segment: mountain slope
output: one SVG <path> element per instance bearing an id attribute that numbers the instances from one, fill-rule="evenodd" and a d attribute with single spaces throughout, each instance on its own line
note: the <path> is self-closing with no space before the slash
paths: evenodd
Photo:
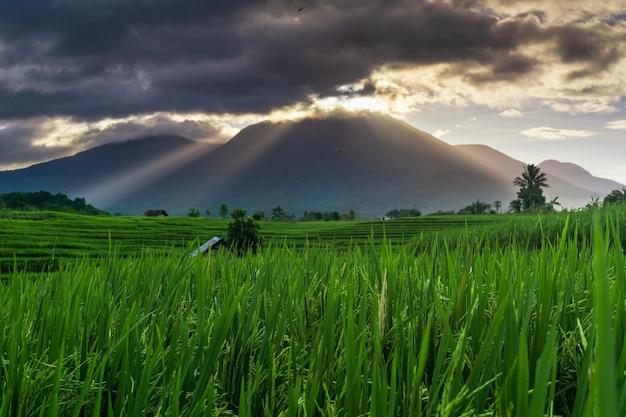
<path id="1" fill-rule="evenodd" d="M 90 204 L 108 209 L 119 209 L 115 199 L 121 194 L 128 194 L 165 175 L 188 160 L 189 155 L 207 153 L 215 146 L 200 145 L 193 141 L 179 136 L 169 135 L 162 135 L 103 145 L 71 156 L 50 161 L 22 169 L 0 172 L 0 192 L 20 191 L 25 192 L 45 190 L 55 193 L 60 192 L 75 197 L 85 197 Z"/>
<path id="2" fill-rule="evenodd" d="M 225 144 L 215 147 L 200 145 L 180 137 L 158 137 L 99 147 L 73 156 L 15 171 L 0 172 L 0 192 L 46 190 L 86 198 L 89 203 L 111 212 L 140 215 L 145 209 L 164 208 L 171 214 L 185 215 L 191 207 L 215 211 L 222 204 L 267 212 L 279 204 L 286 212 L 300 215 L 303 211 L 356 210 L 361 217 L 371 217 L 395 208 L 418 208 L 425 213 L 441 210 L 458 210 L 478 199 L 489 202 L 500 200 L 505 207 L 516 195 L 512 182 L 525 165 L 487 146 L 451 146 L 405 123 L 384 115 L 368 114 L 363 115 L 338 115 L 277 123 L 265 122 L 247 127 Z M 546 196 L 559 195 L 561 202 L 589 201 L 590 192 L 601 186 L 610 188 L 614 185 L 599 178 L 597 183 L 585 182 L 585 187 L 574 185 L 556 175 L 549 174 L 550 189 Z"/>
<path id="3" fill-rule="evenodd" d="M 582 207 L 594 197 L 602 197 L 615 189 L 620 189 L 624 186 L 618 182 L 607 179 L 595 177 L 583 168 L 573 163 L 564 163 L 553 160 L 548 160 L 537 164 L 547 177 L 548 188 L 543 191 L 548 200 L 558 196 L 558 202 L 565 207 L 571 208 Z M 510 179 L 511 183 L 513 179 L 521 174 L 526 163 L 514 159 L 496 150 L 484 145 L 457 145 L 467 156 L 489 168 L 496 175 L 500 174 Z"/>
<path id="4" fill-rule="evenodd" d="M 616 189 L 621 189 L 624 185 L 612 180 L 603 178 L 596 177 L 580 166 L 572 163 L 562 162 L 554 160 L 547 160 L 542 162 L 538 165 L 543 171 L 552 176 L 556 177 L 573 184 L 579 187 L 605 195 Z"/>
<path id="5" fill-rule="evenodd" d="M 461 207 L 478 198 L 489 201 L 507 194 L 509 185 L 493 176 L 479 165 L 467 159 L 452 146 L 391 117 L 379 115 L 362 116 L 338 116 L 319 119 L 309 119 L 298 122 L 264 123 L 243 130 L 231 140 L 203 158 L 191 162 L 166 179 L 143 193 L 140 198 L 145 199 L 157 192 L 159 187 L 171 189 L 179 183 L 174 200 L 187 202 L 198 207 L 216 207 L 223 202 L 232 207 L 241 206 L 250 210 L 268 210 L 278 205 L 289 212 L 300 214 L 305 210 L 355 210 L 362 215 L 369 216 L 395 208 L 417 207 L 426 212 Z"/>

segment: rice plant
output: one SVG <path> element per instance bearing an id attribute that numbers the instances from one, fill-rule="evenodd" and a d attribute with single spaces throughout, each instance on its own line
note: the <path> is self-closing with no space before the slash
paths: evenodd
<path id="1" fill-rule="evenodd" d="M 618 211 L 582 221 L 574 215 L 558 220 L 558 233 L 545 233 L 555 219 L 542 224 L 545 238 L 530 246 L 521 229 L 506 236 L 488 227 L 462 229 L 454 234 L 421 235 L 400 245 L 390 237 L 335 248 L 332 244 L 274 245 L 240 258 L 224 251 L 206 258 L 194 258 L 173 248 L 167 254 L 144 251 L 132 256 L 118 254 L 113 243 L 102 256 L 77 258 L 42 276 L 14 270 L 0 286 L 0 415 L 5 416 L 469 416 L 542 416 L 626 416 L 626 276 L 621 241 L 622 214 Z M 526 229 L 533 237 L 538 227 Z"/>

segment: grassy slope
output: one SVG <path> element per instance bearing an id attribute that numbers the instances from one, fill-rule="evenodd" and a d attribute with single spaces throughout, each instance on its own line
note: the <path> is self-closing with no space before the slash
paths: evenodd
<path id="1" fill-rule="evenodd" d="M 25 267 L 32 271 L 39 271 L 66 259 L 101 256 L 113 250 L 124 256 L 137 255 L 143 251 L 166 253 L 173 249 L 184 251 L 215 236 L 225 236 L 228 220 L 213 218 L 170 217 L 166 218 L 89 216 L 52 212 L 23 212 L 0 218 L 0 272 L 12 270 L 15 261 L 20 269 Z M 365 243 L 372 237 L 377 241 L 384 235 L 396 242 L 404 242 L 424 232 L 458 229 L 495 222 L 505 222 L 510 216 L 500 215 L 496 216 L 450 216 L 401 219 L 384 222 L 379 221 L 325 222 L 261 222 L 261 234 L 266 244 L 279 245 L 286 243 L 291 246 L 301 246 L 307 243 L 332 244 L 336 247 L 346 247 L 351 243 Z"/>

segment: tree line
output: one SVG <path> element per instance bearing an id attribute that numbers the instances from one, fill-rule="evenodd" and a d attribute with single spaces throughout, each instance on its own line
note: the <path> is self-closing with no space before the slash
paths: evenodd
<path id="1" fill-rule="evenodd" d="M 108 212 L 98 209 L 91 205 L 86 203 L 85 198 L 79 198 L 71 199 L 66 195 L 61 193 L 53 194 L 47 191 L 40 191 L 36 192 L 13 192 L 0 194 L 0 209 L 6 209 L 22 211 L 55 211 L 93 215 L 109 215 Z"/>
<path id="2" fill-rule="evenodd" d="M 346 213 L 340 213 L 337 211 L 311 211 L 305 210 L 302 217 L 298 218 L 293 214 L 288 213 L 279 205 L 272 209 L 268 216 L 263 210 L 256 210 L 250 217 L 258 221 L 280 221 L 284 222 L 295 221 L 328 221 L 353 220 L 357 220 L 357 214 L 355 210 L 350 210 Z M 218 217 L 225 218 L 230 214 L 232 218 L 232 213 L 227 204 L 223 203 L 218 210 Z M 191 217 L 200 217 L 200 211 L 195 208 L 191 208 L 187 215 Z M 212 214 L 210 210 L 206 210 L 205 214 L 208 218 Z"/>

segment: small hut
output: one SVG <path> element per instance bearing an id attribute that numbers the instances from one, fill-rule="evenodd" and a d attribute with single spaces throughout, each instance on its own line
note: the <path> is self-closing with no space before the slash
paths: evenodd
<path id="1" fill-rule="evenodd" d="M 153 217 L 167 217 L 168 215 L 166 211 L 161 209 L 157 210 L 147 210 L 144 212 L 144 216 Z"/>

